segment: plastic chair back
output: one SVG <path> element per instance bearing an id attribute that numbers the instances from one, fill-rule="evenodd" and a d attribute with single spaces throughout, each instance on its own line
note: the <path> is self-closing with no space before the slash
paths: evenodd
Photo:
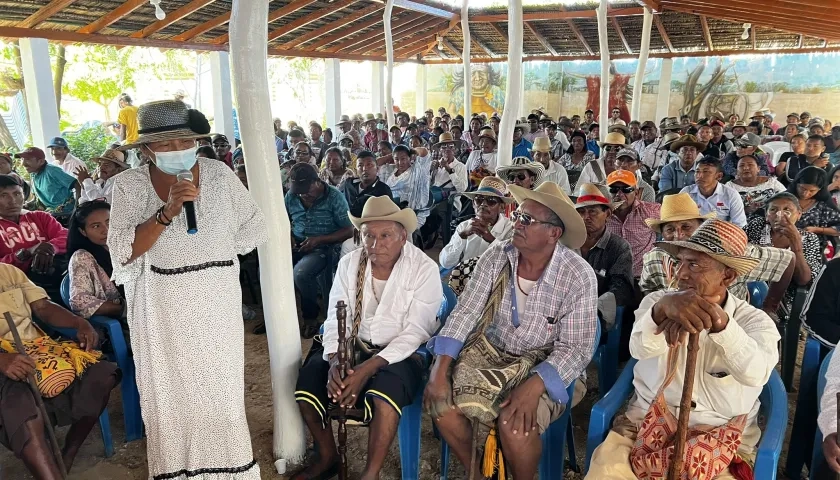
<path id="1" fill-rule="evenodd" d="M 754 282 L 748 282 L 747 287 L 750 298 L 750 304 L 756 308 L 761 309 L 766 298 L 769 288 L 766 282 L 760 281 L 756 281 Z"/>

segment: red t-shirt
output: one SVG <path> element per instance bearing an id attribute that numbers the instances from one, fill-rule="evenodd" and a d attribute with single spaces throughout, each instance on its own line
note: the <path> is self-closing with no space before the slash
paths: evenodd
<path id="1" fill-rule="evenodd" d="M 30 211 L 22 210 L 18 223 L 0 218 L 0 258 L 0 262 L 13 265 L 25 271 L 29 269 L 31 259 L 24 262 L 19 261 L 15 254 L 20 250 L 32 247 L 42 242 L 48 242 L 54 245 L 56 255 L 66 253 L 66 247 L 68 230 L 63 227 L 59 222 L 48 213 L 41 211 Z"/>

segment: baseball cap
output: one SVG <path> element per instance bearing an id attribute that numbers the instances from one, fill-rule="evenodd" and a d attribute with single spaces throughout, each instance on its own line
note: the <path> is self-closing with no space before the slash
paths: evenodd
<path id="1" fill-rule="evenodd" d="M 629 157 L 633 159 L 634 160 L 638 161 L 638 154 L 634 149 L 630 148 L 622 148 L 618 153 L 616 157 L 616 158 L 625 157 Z"/>
<path id="2" fill-rule="evenodd" d="M 47 146 L 47 148 L 52 148 L 56 147 L 59 148 L 69 148 L 67 141 L 64 138 L 60 137 L 54 137 Z"/>
<path id="3" fill-rule="evenodd" d="M 750 146 L 757 147 L 761 144 L 761 140 L 759 136 L 753 133 L 746 133 L 735 141 L 736 146 L 748 147 Z"/>
<path id="4" fill-rule="evenodd" d="M 611 185 L 615 183 L 623 183 L 629 186 L 635 187 L 637 184 L 637 180 L 636 175 L 632 172 L 625 170 L 615 170 L 608 176 L 606 181 L 607 185 Z"/>
<path id="5" fill-rule="evenodd" d="M 212 136 L 212 143 L 224 142 L 225 143 L 229 144 L 230 143 L 228 139 L 225 135 L 221 134 L 217 134 Z"/>
<path id="6" fill-rule="evenodd" d="M 297 163 L 289 170 L 290 190 L 291 194 L 298 195 L 307 193 L 312 183 L 319 180 L 317 171 L 313 166 L 305 163 Z"/>
<path id="7" fill-rule="evenodd" d="M 27 159 L 25 158 L 42 159 L 46 159 L 44 151 L 39 148 L 35 147 L 29 147 L 23 151 L 14 155 L 14 158 L 20 158 Z"/>
<path id="8" fill-rule="evenodd" d="M 657 128 L 656 124 L 652 121 L 648 120 L 648 121 L 643 122 L 640 127 L 640 130 L 651 129 L 656 130 Z"/>

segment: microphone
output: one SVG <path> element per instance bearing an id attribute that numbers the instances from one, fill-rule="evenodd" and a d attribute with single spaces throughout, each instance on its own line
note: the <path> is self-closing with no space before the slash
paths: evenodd
<path id="1" fill-rule="evenodd" d="M 187 234 L 194 234 L 198 233 L 194 202 L 192 201 L 183 201 L 183 207 L 186 218 L 187 226 Z M 177 174 L 177 181 L 185 180 L 193 182 L 193 175 L 190 170 L 185 170 Z"/>

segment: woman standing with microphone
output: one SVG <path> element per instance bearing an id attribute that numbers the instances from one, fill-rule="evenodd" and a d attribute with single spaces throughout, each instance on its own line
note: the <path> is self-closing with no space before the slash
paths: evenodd
<path id="1" fill-rule="evenodd" d="M 244 403 L 244 342 L 237 254 L 246 254 L 268 239 L 264 217 L 236 175 L 222 162 L 196 158 L 195 138 L 208 136 L 211 127 L 203 114 L 177 101 L 159 101 L 143 105 L 138 108 L 139 138 L 121 149 L 137 148 L 147 164 L 118 174 L 115 179 L 108 243 L 112 259 L 114 282 L 124 285 L 142 414 L 147 433 L 149 478 L 163 479 L 200 478 L 260 479 L 259 468 L 253 456 Z M 186 212 L 194 207 L 197 231 L 188 234 Z"/>

